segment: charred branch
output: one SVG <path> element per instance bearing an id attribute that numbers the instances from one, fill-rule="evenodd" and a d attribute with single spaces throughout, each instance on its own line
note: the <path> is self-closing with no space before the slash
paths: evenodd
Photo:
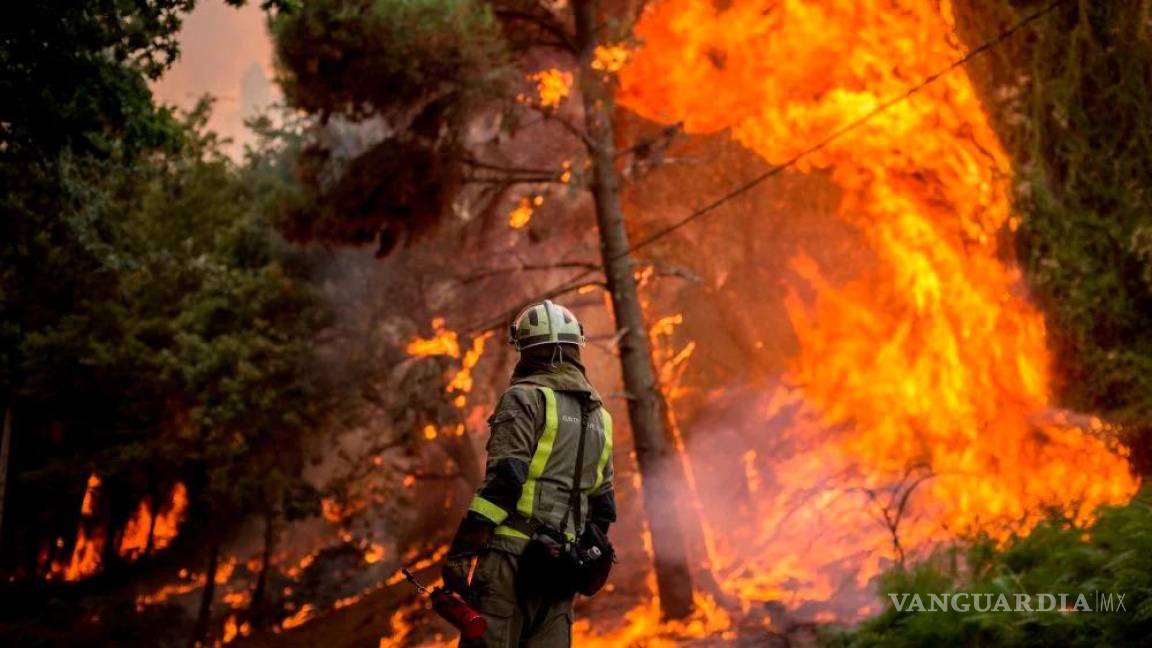
<path id="1" fill-rule="evenodd" d="M 654 153 L 663 154 L 679 134 L 683 133 L 683 123 L 679 122 L 663 129 L 655 136 L 644 138 L 627 147 L 620 149 L 616 152 L 616 157 L 619 158 L 631 155 L 638 159 L 646 159 L 652 157 Z"/>
<path id="2" fill-rule="evenodd" d="M 900 481 L 888 490 L 887 501 L 882 501 L 881 495 L 874 489 L 866 488 L 860 489 L 874 505 L 879 506 L 879 519 L 891 536 L 893 551 L 898 565 L 902 570 L 905 565 L 905 550 L 900 539 L 899 528 L 906 512 L 911 495 L 920 484 L 935 476 L 929 466 L 917 463 L 908 467 Z"/>
<path id="3" fill-rule="evenodd" d="M 586 130 L 581 128 L 569 120 L 557 114 L 553 110 L 536 107 L 534 107 L 542 113 L 547 120 L 555 121 L 563 127 L 568 132 L 579 140 L 590 153 L 594 153 L 597 149 L 597 145 L 589 135 Z"/>
<path id="4" fill-rule="evenodd" d="M 506 310 L 499 315 L 476 326 L 468 328 L 470 335 L 478 335 L 488 331 L 503 330 L 511 319 L 529 305 L 546 299 L 550 299 L 591 287 L 607 289 L 606 283 L 602 281 L 575 281 L 535 295 L 529 299 L 521 300 L 512 308 Z"/>

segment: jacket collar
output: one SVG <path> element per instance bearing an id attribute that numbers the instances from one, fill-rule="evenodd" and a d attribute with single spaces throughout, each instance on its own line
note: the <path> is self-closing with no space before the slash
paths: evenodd
<path id="1" fill-rule="evenodd" d="M 512 385 L 530 385 L 546 387 L 559 391 L 570 392 L 575 392 L 597 406 L 601 404 L 601 399 L 598 393 L 580 369 L 569 363 L 563 362 L 544 370 L 535 372 L 512 381 Z"/>

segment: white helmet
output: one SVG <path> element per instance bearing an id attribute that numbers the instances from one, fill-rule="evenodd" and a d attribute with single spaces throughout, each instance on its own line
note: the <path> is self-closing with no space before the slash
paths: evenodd
<path id="1" fill-rule="evenodd" d="M 514 321 L 509 330 L 509 343 L 513 345 L 520 351 L 530 347 L 553 343 L 583 346 L 586 342 L 582 326 L 570 310 L 548 300 L 528 306 Z"/>

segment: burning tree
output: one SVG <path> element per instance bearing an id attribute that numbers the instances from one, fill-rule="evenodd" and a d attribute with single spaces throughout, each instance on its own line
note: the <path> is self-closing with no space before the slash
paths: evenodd
<path id="1" fill-rule="evenodd" d="M 282 15 L 274 25 L 288 102 L 316 114 L 324 124 L 336 116 L 341 125 L 377 116 L 379 124 L 359 130 L 375 143 L 355 153 L 317 138 L 301 160 L 304 178 L 315 194 L 307 205 L 287 213 L 286 230 L 294 236 L 349 243 L 375 242 L 381 256 L 426 234 L 449 213 L 474 210 L 490 214 L 512 199 L 509 226 L 522 229 L 545 199 L 540 189 L 549 185 L 580 186 L 590 190 L 600 237 L 601 265 L 615 315 L 619 355 L 644 496 L 661 607 L 666 618 L 683 618 L 693 610 L 692 587 L 682 525 L 684 475 L 669 431 L 668 406 L 657 379 L 619 195 L 618 153 L 614 134 L 614 74 L 624 62 L 632 9 L 579 0 L 568 9 L 531 2 L 368 2 L 335 0 L 306 4 L 300 11 Z M 545 147 L 547 158 L 529 167 L 504 162 L 518 142 L 507 143 L 528 119 L 544 120 L 556 142 Z M 593 271 L 585 269 L 562 286 L 542 294 L 519 294 L 520 303 L 575 291 Z M 520 305 L 502 312 L 489 327 L 500 330 Z M 525 80 L 536 86 L 525 91 Z"/>

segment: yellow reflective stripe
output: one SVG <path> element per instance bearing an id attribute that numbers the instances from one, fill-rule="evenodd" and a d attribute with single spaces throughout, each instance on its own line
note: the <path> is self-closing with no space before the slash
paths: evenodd
<path id="1" fill-rule="evenodd" d="M 521 539 L 528 540 L 529 538 L 527 535 L 508 526 L 500 525 L 495 530 L 495 534 Z"/>
<path id="2" fill-rule="evenodd" d="M 536 483 L 544 471 L 552 452 L 558 428 L 558 419 L 556 399 L 554 391 L 546 387 L 537 387 L 545 397 L 546 407 L 545 427 L 534 453 L 526 481 L 522 489 L 522 493 L 517 506 L 518 511 L 526 517 L 531 517 L 533 512 Z"/>
<path id="3" fill-rule="evenodd" d="M 611 416 L 606 408 L 600 407 L 604 437 L 604 444 L 598 462 L 595 482 L 592 488 L 593 493 L 602 485 L 604 478 L 604 473 L 607 463 L 612 456 L 613 444 L 613 425 Z"/>
<path id="4" fill-rule="evenodd" d="M 471 503 L 469 509 L 480 514 L 497 524 L 501 523 L 510 515 L 504 509 L 476 494 Z"/>

